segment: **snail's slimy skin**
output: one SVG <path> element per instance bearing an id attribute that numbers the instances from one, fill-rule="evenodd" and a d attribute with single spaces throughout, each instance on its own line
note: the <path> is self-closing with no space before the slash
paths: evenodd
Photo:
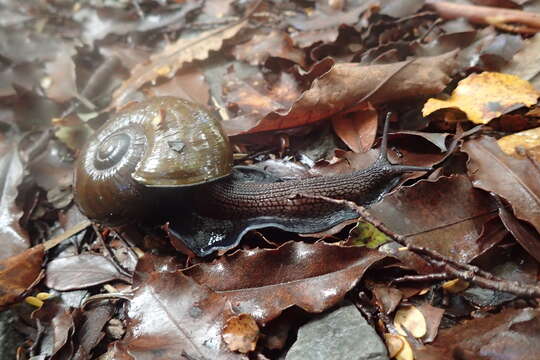
<path id="1" fill-rule="evenodd" d="M 362 205 L 370 205 L 391 189 L 405 172 L 427 169 L 410 166 L 393 165 L 386 159 L 387 120 L 385 127 L 380 156 L 369 168 L 347 174 L 287 181 L 280 181 L 264 173 L 240 168 L 231 175 L 232 154 L 228 140 L 215 117 L 203 107 L 180 99 L 165 97 L 150 99 L 130 107 L 115 116 L 100 128 L 81 153 L 75 171 L 74 188 L 75 200 L 82 212 L 93 220 L 111 225 L 148 220 L 160 210 L 168 209 L 169 213 L 162 214 L 163 219 L 171 219 L 171 232 L 186 244 L 196 255 L 205 256 L 217 250 L 225 250 L 236 246 L 248 230 L 269 227 L 276 227 L 297 233 L 313 233 L 323 231 L 356 216 L 355 212 L 343 206 L 313 197 L 318 196 L 350 200 Z"/>

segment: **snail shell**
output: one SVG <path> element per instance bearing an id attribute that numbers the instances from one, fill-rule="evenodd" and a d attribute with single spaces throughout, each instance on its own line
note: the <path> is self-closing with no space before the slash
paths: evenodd
<path id="1" fill-rule="evenodd" d="M 180 99 L 169 97 L 156 97 L 130 106 L 114 116 L 96 132 L 81 152 L 76 165 L 74 183 L 74 194 L 75 200 L 82 212 L 90 218 L 111 225 L 125 223 L 126 219 L 139 220 L 145 217 L 155 209 L 160 207 L 159 191 L 150 191 L 152 187 L 178 188 L 211 182 L 229 175 L 232 168 L 232 153 L 228 139 L 215 116 L 202 106 Z"/>

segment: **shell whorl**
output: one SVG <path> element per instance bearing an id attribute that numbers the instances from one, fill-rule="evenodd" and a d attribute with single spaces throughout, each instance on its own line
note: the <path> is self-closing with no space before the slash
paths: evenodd
<path id="1" fill-rule="evenodd" d="M 84 214 L 90 218 L 112 225 L 126 222 L 132 218 L 141 219 L 160 206 L 158 196 L 149 189 L 153 187 L 184 187 L 213 181 L 229 175 L 232 167 L 232 154 L 228 140 L 215 117 L 202 106 L 179 99 L 168 97 L 159 97 L 129 106 L 123 111 L 115 115 L 100 128 L 96 132 L 81 152 L 75 172 L 74 187 L 75 200 Z"/>

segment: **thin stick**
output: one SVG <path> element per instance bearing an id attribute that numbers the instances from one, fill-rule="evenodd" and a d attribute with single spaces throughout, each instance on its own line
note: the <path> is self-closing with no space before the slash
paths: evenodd
<path id="1" fill-rule="evenodd" d="M 380 231 L 410 251 L 422 256 L 429 262 L 438 267 L 451 276 L 471 282 L 481 287 L 506 292 L 525 297 L 530 297 L 535 298 L 540 297 L 540 286 L 525 284 L 515 281 L 509 281 L 495 277 L 495 276 L 472 265 L 461 263 L 445 257 L 435 251 L 406 243 L 406 237 L 395 233 L 384 225 L 381 221 L 371 216 L 365 208 L 351 201 L 335 199 L 323 196 L 304 194 L 298 194 L 298 196 L 309 198 L 319 199 L 333 203 L 347 206 L 357 212 L 362 220 L 372 225 Z"/>
<path id="2" fill-rule="evenodd" d="M 91 225 L 91 220 L 85 220 L 68 229 L 63 233 L 56 236 L 49 240 L 44 242 L 43 245 L 45 250 L 48 250 L 56 246 L 65 240 L 85 229 Z"/>
<path id="3" fill-rule="evenodd" d="M 490 25 L 499 25 L 513 23 L 517 23 L 527 25 L 535 29 L 528 28 L 526 29 L 538 32 L 540 29 L 540 14 L 511 9 L 461 4 L 444 1 L 438 1 L 428 0 L 426 4 L 437 12 L 442 18 L 449 19 L 453 19 L 463 17 L 474 23 Z"/>

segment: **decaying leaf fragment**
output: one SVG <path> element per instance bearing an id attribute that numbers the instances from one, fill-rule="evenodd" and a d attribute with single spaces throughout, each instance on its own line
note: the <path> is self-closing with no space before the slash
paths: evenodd
<path id="1" fill-rule="evenodd" d="M 247 353 L 254 350 L 260 334 L 259 328 L 253 317 L 248 314 L 240 314 L 237 316 L 233 316 L 227 320 L 224 328 L 223 329 L 223 338 L 230 351 L 237 351 L 241 353 Z"/>
<path id="2" fill-rule="evenodd" d="M 495 118 L 519 108 L 523 106 L 531 106 L 535 104 L 540 93 L 528 82 L 516 76 L 507 74 L 491 72 L 485 72 L 480 74 L 472 74 L 465 79 L 461 80 L 449 99 L 447 100 L 441 100 L 433 98 L 429 99 L 424 106 L 422 112 L 423 116 L 427 116 L 437 110 L 448 108 L 456 108 L 464 112 L 473 123 L 484 124 Z"/>
<path id="3" fill-rule="evenodd" d="M 516 133 L 500 138 L 497 142 L 502 150 L 507 154 L 520 159 L 530 156 L 534 158 L 535 160 L 540 161 L 540 127 Z"/>

